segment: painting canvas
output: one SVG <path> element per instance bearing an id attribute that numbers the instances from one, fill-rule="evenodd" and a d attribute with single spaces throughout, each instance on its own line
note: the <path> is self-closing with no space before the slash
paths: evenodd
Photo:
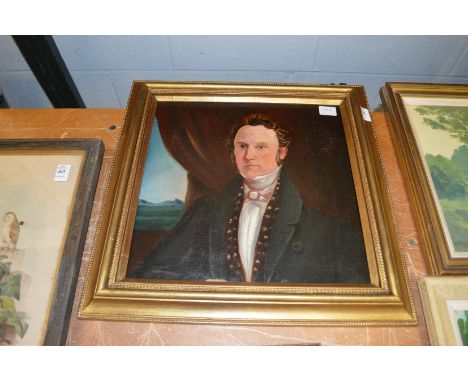
<path id="1" fill-rule="evenodd" d="M 450 250 L 453 258 L 468 258 L 468 126 L 468 100 L 459 98 L 420 98 L 405 96 L 403 100 L 421 153 L 430 184 L 433 190 Z"/>
<path id="2" fill-rule="evenodd" d="M 0 151 L 0 213 L 2 220 L 2 240 L 0 244 L 0 275 L 1 295 L 0 340 L 18 345 L 37 345 L 43 343 L 53 292 L 53 287 L 57 276 L 58 266 L 62 251 L 84 157 L 81 152 L 69 153 L 58 152 L 54 154 L 44 151 L 19 149 L 13 152 Z M 57 178 L 60 164 L 68 166 L 66 180 Z"/>
<path id="3" fill-rule="evenodd" d="M 307 105 L 191 102 L 181 103 L 164 102 L 159 105 L 148 148 L 138 202 L 127 271 L 127 277 L 151 279 L 211 281 L 369 284 L 370 278 L 360 216 L 345 133 L 338 108 Z"/>

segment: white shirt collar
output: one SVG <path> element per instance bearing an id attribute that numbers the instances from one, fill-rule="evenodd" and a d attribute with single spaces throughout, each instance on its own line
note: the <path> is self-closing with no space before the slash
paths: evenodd
<path id="1" fill-rule="evenodd" d="M 267 174 L 258 176 L 253 179 L 248 179 L 244 177 L 242 173 L 241 174 L 244 178 L 244 182 L 250 190 L 261 192 L 269 188 L 276 183 L 278 177 L 281 170 L 281 165 L 271 172 Z"/>

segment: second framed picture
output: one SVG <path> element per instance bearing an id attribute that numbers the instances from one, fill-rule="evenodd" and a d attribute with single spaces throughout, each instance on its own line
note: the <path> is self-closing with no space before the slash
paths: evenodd
<path id="1" fill-rule="evenodd" d="M 363 88 L 359 86 L 331 86 L 264 84 L 139 82 L 134 83 L 108 187 L 79 314 L 83 318 L 188 322 L 306 325 L 333 324 L 414 324 L 416 320 L 392 207 Z"/>
<path id="2" fill-rule="evenodd" d="M 98 140 L 0 140 L 0 215 L 1 219 L 0 254 L 0 345 L 64 345 L 67 339 L 68 328 L 79 270 L 104 149 L 103 141 Z"/>
<path id="3" fill-rule="evenodd" d="M 400 158 L 407 187 L 411 198 L 429 274 L 433 275 L 456 274 L 468 274 L 468 85 L 396 83 L 388 83 L 382 90 L 382 97 L 393 126 L 392 132 Z"/>

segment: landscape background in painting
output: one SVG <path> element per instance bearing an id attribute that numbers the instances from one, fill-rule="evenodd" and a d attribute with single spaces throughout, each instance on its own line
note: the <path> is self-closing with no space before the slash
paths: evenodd
<path id="1" fill-rule="evenodd" d="M 169 154 L 164 146 L 161 138 L 157 121 L 155 120 L 151 133 L 150 142 L 144 169 L 142 185 L 139 197 L 135 225 L 134 229 L 141 231 L 169 231 L 179 221 L 184 209 L 184 201 L 187 188 L 187 174 L 180 164 L 175 161 Z"/>
<path id="2" fill-rule="evenodd" d="M 468 256 L 468 126 L 468 100 L 464 106 L 460 99 L 455 101 L 456 106 L 449 106 L 447 100 L 433 100 L 431 105 L 423 104 L 416 105 L 409 102 L 406 106 L 422 154 L 425 160 L 426 167 L 429 171 L 431 180 L 437 196 L 439 206 L 453 256 L 463 257 Z"/>
<path id="3" fill-rule="evenodd" d="M 133 269 L 141 265 L 147 252 L 147 248 L 152 246 L 177 224 L 183 214 L 185 206 L 183 201 L 187 191 L 187 171 L 169 154 L 162 141 L 157 120 L 155 119 L 151 132 L 149 147 L 147 153 L 137 208 L 134 228 L 130 250 L 128 268 Z"/>

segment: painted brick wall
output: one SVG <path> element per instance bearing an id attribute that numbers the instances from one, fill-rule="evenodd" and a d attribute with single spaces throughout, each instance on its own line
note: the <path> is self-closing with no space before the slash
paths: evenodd
<path id="1" fill-rule="evenodd" d="M 375 109 L 380 105 L 379 89 L 387 81 L 458 83 L 468 84 L 468 36 L 53 36 L 87 107 L 91 108 L 108 107 L 125 107 L 132 80 L 195 80 L 218 81 L 319 83 L 336 83 L 361 84 L 365 86 L 371 108 Z M 52 107 L 24 61 L 10 36 L 0 36 L 0 86 L 10 107 Z"/>

